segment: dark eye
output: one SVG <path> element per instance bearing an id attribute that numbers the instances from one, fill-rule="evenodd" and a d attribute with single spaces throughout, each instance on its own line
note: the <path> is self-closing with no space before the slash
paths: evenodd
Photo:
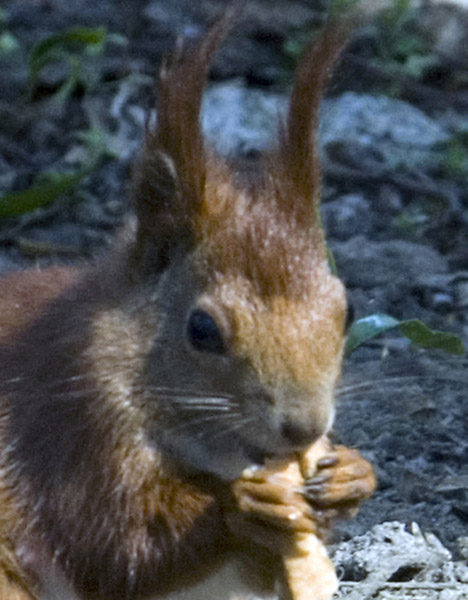
<path id="1" fill-rule="evenodd" d="M 221 334 L 217 324 L 211 315 L 203 310 L 197 309 L 192 312 L 189 318 L 187 326 L 187 336 L 190 343 L 196 350 L 220 354 L 224 352 L 225 348 Z"/>
<path id="2" fill-rule="evenodd" d="M 352 324 L 354 320 L 355 316 L 355 312 L 354 307 L 352 303 L 348 303 L 347 305 L 346 314 L 345 327 L 345 331 L 348 331 Z"/>

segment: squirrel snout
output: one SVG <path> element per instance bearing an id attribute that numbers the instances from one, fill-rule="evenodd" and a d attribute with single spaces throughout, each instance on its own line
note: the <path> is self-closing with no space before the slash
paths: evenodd
<path id="1" fill-rule="evenodd" d="M 334 419 L 334 409 L 333 396 L 325 392 L 313 394 L 305 390 L 301 392 L 297 390 L 283 390 L 279 394 L 277 390 L 276 399 L 276 430 L 284 446 L 296 451 L 307 447 L 329 431 Z"/>
<path id="2" fill-rule="evenodd" d="M 329 431 L 331 423 L 333 419 L 333 415 L 318 414 L 313 417 L 287 416 L 283 419 L 280 425 L 280 434 L 286 444 L 290 446 L 295 450 L 300 450 L 307 447 Z"/>
<path id="3" fill-rule="evenodd" d="M 280 445 L 293 451 L 300 450 L 312 444 L 331 429 L 335 415 L 333 390 L 327 386 L 317 386 L 313 388 L 300 388 L 285 383 L 269 389 L 270 404 L 272 411 L 273 421 L 278 441 Z"/>
<path id="4" fill-rule="evenodd" d="M 288 419 L 282 422 L 281 429 L 281 434 L 286 441 L 293 446 L 298 448 L 307 446 L 311 444 L 323 434 L 323 428 L 319 427 L 314 423 L 311 424 L 307 422 Z"/>
<path id="5" fill-rule="evenodd" d="M 308 410 L 280 410 L 269 424 L 272 428 L 269 443 L 273 443 L 277 445 L 271 449 L 273 453 L 281 454 L 300 451 L 312 444 L 329 431 L 333 422 L 334 410 L 328 410 L 324 408 L 310 411 Z"/>

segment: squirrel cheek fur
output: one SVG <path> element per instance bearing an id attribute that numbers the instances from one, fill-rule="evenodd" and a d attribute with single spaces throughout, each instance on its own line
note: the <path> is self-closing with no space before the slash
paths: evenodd
<path id="1" fill-rule="evenodd" d="M 327 75 L 346 36 L 347 26 L 332 21 L 305 54 L 297 72 L 288 119 L 280 132 L 278 149 L 265 159 L 260 179 L 244 181 L 226 162 L 206 151 L 198 122 L 202 92 L 214 52 L 229 29 L 231 16 L 221 19 L 197 46 L 178 54 L 162 66 L 159 81 L 157 128 L 149 131 L 133 182 L 134 215 L 109 252 L 91 266 L 30 271 L 5 277 L 0 288 L 0 364 L 1 460 L 0 503 L 8 519 L 0 520 L 0 592 L 13 599 L 48 598 L 44 561 L 59 571 L 79 598 L 94 599 L 163 597 L 198 582 L 239 548 L 225 515 L 232 484 L 246 468 L 303 451 L 329 430 L 333 416 L 333 391 L 340 372 L 346 305 L 342 283 L 329 271 L 323 234 L 317 215 L 319 177 L 315 139 L 318 106 Z"/>

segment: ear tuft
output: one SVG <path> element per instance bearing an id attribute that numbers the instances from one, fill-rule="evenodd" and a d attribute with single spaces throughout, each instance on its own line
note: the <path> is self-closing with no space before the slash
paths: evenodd
<path id="1" fill-rule="evenodd" d="M 287 121 L 280 129 L 279 152 L 274 158 L 273 167 L 270 172 L 277 188 L 281 208 L 310 224 L 316 217 L 321 183 L 317 141 L 317 135 L 320 103 L 322 99 L 330 71 L 349 36 L 353 21 L 351 17 L 344 17 L 339 19 L 330 19 L 305 50 L 297 66 Z"/>
<path id="2" fill-rule="evenodd" d="M 155 242 L 162 238 L 166 244 L 172 240 L 175 245 L 182 236 L 186 239 L 194 225 L 196 216 L 202 205 L 205 190 L 206 172 L 205 148 L 200 123 L 200 111 L 203 92 L 215 52 L 232 26 L 237 10 L 232 9 L 225 12 L 199 43 L 188 47 L 179 39 L 172 54 L 162 62 L 158 77 L 157 122 L 155 129 L 147 131 L 144 149 L 134 176 L 133 196 L 140 230 L 152 233 Z"/>

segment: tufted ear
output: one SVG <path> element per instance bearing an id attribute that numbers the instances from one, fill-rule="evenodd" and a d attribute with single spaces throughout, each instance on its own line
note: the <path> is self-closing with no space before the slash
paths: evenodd
<path id="1" fill-rule="evenodd" d="M 279 151 L 274 155 L 270 170 L 270 174 L 275 183 L 277 190 L 276 194 L 281 208 L 287 213 L 293 213 L 299 221 L 311 224 L 316 218 L 321 184 L 317 137 L 320 104 L 330 71 L 349 36 L 353 23 L 353 18 L 344 18 L 330 19 L 304 51 L 297 68 L 286 122 L 280 128 Z"/>
<path id="2" fill-rule="evenodd" d="M 188 241 L 192 238 L 194 218 L 202 203 L 205 189 L 206 171 L 205 147 L 200 124 L 200 111 L 203 92 L 215 51 L 232 26 L 236 12 L 230 9 L 197 45 L 185 48 L 180 41 L 172 54 L 163 62 L 158 75 L 157 120 L 156 128 L 147 131 L 143 152 L 134 172 L 133 183 L 133 199 L 138 222 L 138 238 L 151 237 L 153 243 L 162 248 L 172 247 L 182 240 Z"/>

